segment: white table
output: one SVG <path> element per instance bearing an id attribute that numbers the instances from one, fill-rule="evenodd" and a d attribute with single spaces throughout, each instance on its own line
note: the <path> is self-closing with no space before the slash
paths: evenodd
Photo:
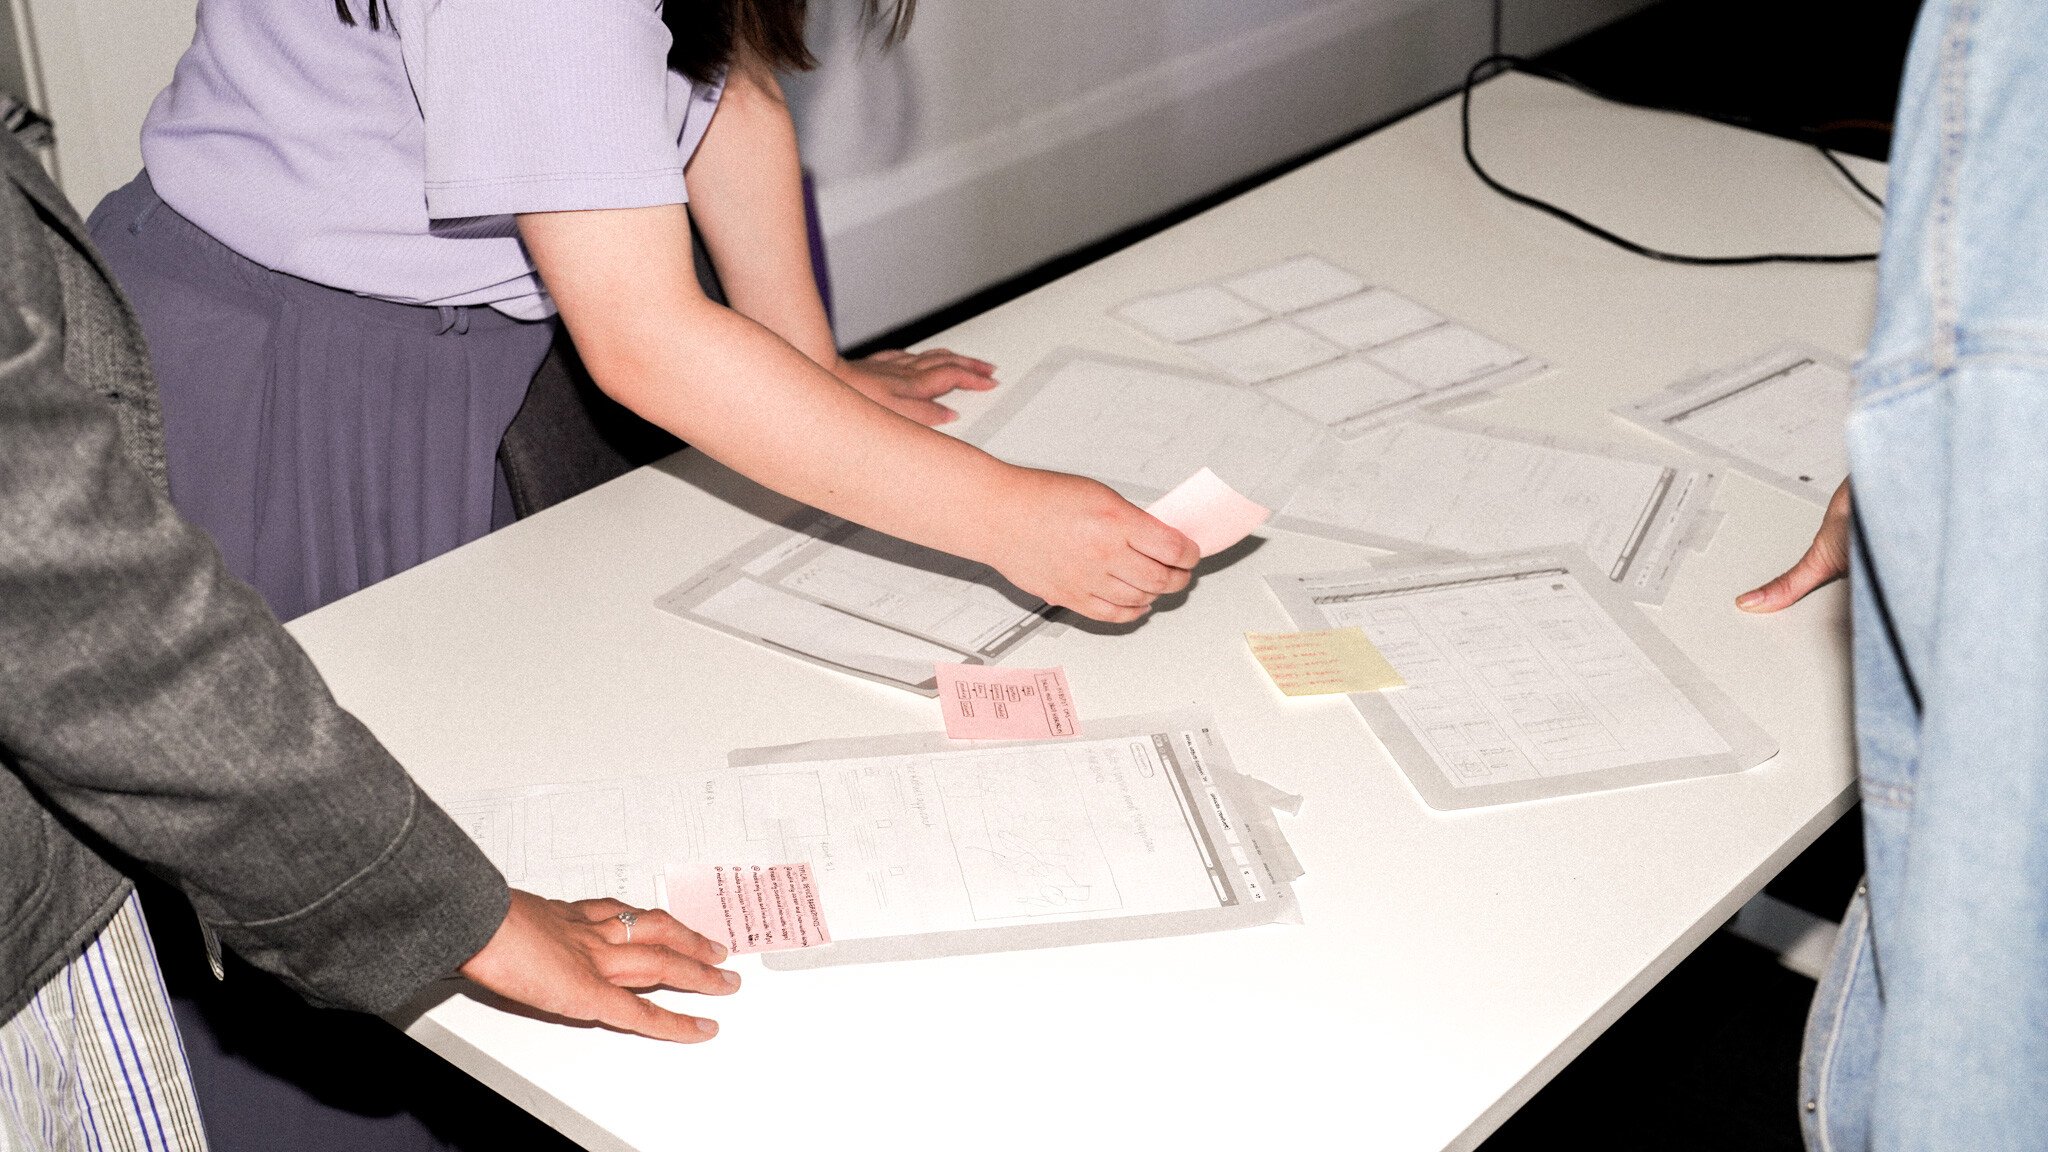
<path id="1" fill-rule="evenodd" d="M 415 1038 L 592 1149 L 825 1146 L 851 1139 L 898 1148 L 1123 1147 L 1469 1148 L 1480 1141 L 1849 807 L 1852 781 L 1844 597 L 1837 587 L 1774 619 L 1739 615 L 1730 600 L 1799 555 L 1820 510 L 1733 474 L 1718 496 L 1727 521 L 1651 617 L 1781 744 L 1776 760 L 1741 775 L 1444 816 L 1424 808 L 1342 698 L 1280 699 L 1245 656 L 1241 632 L 1289 627 L 1259 575 L 1355 564 L 1361 551 L 1284 532 L 1131 634 L 1035 638 L 1016 662 L 1064 664 L 1085 718 L 1200 705 L 1213 709 L 1239 768 L 1307 798 L 1284 829 L 1308 871 L 1299 886 L 1307 923 L 1194 937 L 792 973 L 741 960 L 742 994 L 703 1006 L 725 1026 L 716 1042 L 688 1048 L 533 1021 L 456 996 L 411 1024 Z M 293 626 L 345 704 L 360 714 L 433 793 L 720 766 L 731 748 L 938 728 L 932 701 L 808 665 L 658 613 L 654 598 L 752 533 L 780 501 L 686 452 L 302 619 Z M 1458 159 L 1454 100 L 1435 107 L 946 333 L 942 343 L 997 361 L 1013 379 L 1062 344 L 1172 360 L 1106 312 L 1128 298 L 1312 250 L 1542 355 L 1556 367 L 1481 410 L 1501 422 L 1628 443 L 1644 436 L 1605 413 L 1614 403 L 1791 338 L 1853 356 L 1865 336 L 1875 281 L 1870 266 L 1689 270 L 1627 256 L 1483 190 Z M 1478 141 L 1497 173 L 1649 242 L 1709 251 L 1870 247 L 1877 226 L 1810 149 L 1732 129 L 1599 105 L 1547 83 L 1508 76 L 1481 91 Z"/>

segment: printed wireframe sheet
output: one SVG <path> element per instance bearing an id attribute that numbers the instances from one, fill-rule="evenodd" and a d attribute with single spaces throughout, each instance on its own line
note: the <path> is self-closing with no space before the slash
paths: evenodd
<path id="1" fill-rule="evenodd" d="M 1088 723 L 1077 739 L 964 745 L 935 734 L 834 741 L 734 752 L 719 791 L 700 804 L 701 852 L 810 863 L 833 942 L 766 957 L 770 968 L 795 968 L 1179 935 L 1300 919 L 1291 883 L 1302 874 L 1272 815 L 1299 802 L 1234 770 L 1213 720 L 1199 710 Z"/>
<path id="2" fill-rule="evenodd" d="M 662 609 L 746 640 L 765 644 L 816 663 L 928 695 L 935 695 L 935 663 L 983 664 L 996 662 L 1048 622 L 1047 603 L 1015 588 L 988 567 L 899 540 L 814 510 L 809 510 L 760 536 L 656 600 Z"/>
<path id="3" fill-rule="evenodd" d="M 687 851 L 687 841 L 680 835 L 688 809 L 686 780 L 679 777 L 634 777 L 489 790 L 435 798 L 503 874 L 508 884 L 549 898 L 569 901 L 608 897 L 641 907 L 662 906 L 661 860 Z"/>
<path id="4" fill-rule="evenodd" d="M 1537 358 L 1314 255 L 1301 255 L 1213 283 L 1146 296 L 1118 307 L 1113 314 L 1155 338 L 1180 346 L 1238 384 L 1254 386 L 1346 439 L 1385 424 L 1469 399 L 1540 372 L 1547 366 Z"/>
<path id="5" fill-rule="evenodd" d="M 1021 380 L 1004 385 L 996 405 L 974 423 L 968 438 L 1004 460 L 1095 477 L 1142 505 L 1155 500 L 1206 466 L 1234 490 L 1269 509 L 1282 506 L 1328 438 L 1315 420 L 1227 380 L 1145 361 L 1068 349 L 1056 352 Z"/>
<path id="6" fill-rule="evenodd" d="M 1145 504 L 1200 467 L 1209 466 L 1231 487 L 1277 512 L 1272 525 L 1394 552 L 1483 554 L 1567 543 L 1586 550 L 1633 599 L 1661 603 L 1685 553 L 1703 547 L 1719 520 L 1710 508 L 1718 475 L 1701 467 L 1622 450 L 1496 429 L 1434 416 L 1391 425 L 1347 441 L 1263 394 L 1216 377 L 1137 360 L 1062 349 L 1005 391 L 1005 395 L 969 432 L 972 440 L 1005 460 L 1092 476 Z"/>
<path id="7" fill-rule="evenodd" d="M 1628 454 L 1611 448 L 1439 419 L 1425 419 L 1394 425 L 1337 446 L 1315 464 L 1274 522 L 1280 526 L 1314 532 L 1393 551 L 1446 551 L 1478 555 L 1557 545 L 1576 545 L 1633 599 L 1660 604 L 1685 553 L 1702 547 L 1719 520 L 1710 510 L 1717 474 L 1696 467 Z"/>
<path id="8" fill-rule="evenodd" d="M 1406 689 L 1352 695 L 1352 702 L 1426 803 L 1435 809 L 1459 809 L 1593 792 L 1747 770 L 1775 756 L 1775 744 L 1581 557 L 1563 548 L 1468 560 L 1409 563 L 1366 570 L 1268 577 L 1270 586 L 1299 628 L 1359 627 L 1408 683 Z"/>
<path id="9" fill-rule="evenodd" d="M 1790 494 L 1825 505 L 1849 470 L 1844 428 L 1852 403 L 1854 383 L 1848 366 L 1826 353 L 1802 346 L 1785 346 L 1741 365 L 1680 383 L 1613 411 L 1620 417 L 1696 451 L 1727 461 L 1731 466 Z"/>

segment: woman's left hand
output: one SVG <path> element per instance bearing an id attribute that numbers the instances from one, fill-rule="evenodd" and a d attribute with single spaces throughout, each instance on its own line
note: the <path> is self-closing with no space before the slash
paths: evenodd
<path id="1" fill-rule="evenodd" d="M 916 353 L 890 349 L 852 362 L 841 358 L 834 373 L 848 385 L 890 410 L 931 427 L 957 420 L 958 413 L 935 399 L 955 390 L 985 391 L 996 387 L 995 365 L 940 348 Z"/>

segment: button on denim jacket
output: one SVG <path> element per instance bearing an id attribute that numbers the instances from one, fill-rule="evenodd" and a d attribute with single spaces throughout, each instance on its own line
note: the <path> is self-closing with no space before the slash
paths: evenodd
<path id="1" fill-rule="evenodd" d="M 1857 522 L 1853 577 L 1856 715 L 1869 876 L 1848 914 L 1810 1020 L 1800 1099 L 1810 1149 L 1995 1149 L 2048 1148 L 2048 0 L 1928 0 L 1914 35 L 1894 140 L 1876 321 L 1848 427 Z"/>

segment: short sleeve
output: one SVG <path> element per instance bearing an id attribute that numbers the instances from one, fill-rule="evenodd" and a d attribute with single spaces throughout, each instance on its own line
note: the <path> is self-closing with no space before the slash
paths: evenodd
<path id="1" fill-rule="evenodd" d="M 441 0 L 427 3 L 402 29 L 406 62 L 424 122 L 425 191 L 430 218 L 447 219 L 528 212 L 651 206 L 688 200 L 680 139 L 693 102 L 692 82 L 666 67 L 670 38 L 654 0 Z"/>

